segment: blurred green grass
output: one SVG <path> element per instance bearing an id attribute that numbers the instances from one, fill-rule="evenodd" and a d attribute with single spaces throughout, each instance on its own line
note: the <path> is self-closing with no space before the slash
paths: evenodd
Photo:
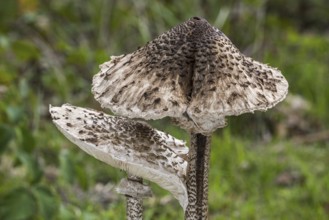
<path id="1" fill-rule="evenodd" d="M 300 95 L 311 107 L 303 113 L 299 120 L 308 126 L 301 132 L 287 125 L 292 115 L 274 109 L 267 112 L 230 118 L 228 127 L 218 131 L 213 136 L 209 194 L 211 219 L 329 219 L 329 152 L 328 139 L 297 144 L 296 139 L 328 129 L 329 87 L 329 41 L 328 32 L 329 22 L 328 5 L 325 0 L 281 1 L 244 0 L 238 1 L 192 0 L 171 1 L 96 0 L 92 1 L 70 0 L 45 1 L 35 0 L 0 1 L 0 204 L 0 219 L 123 219 L 125 214 L 124 199 L 110 190 L 125 174 L 87 156 L 62 136 L 52 124 L 48 112 L 48 104 L 59 105 L 67 102 L 79 106 L 101 109 L 90 93 L 92 76 L 98 71 L 98 65 L 109 59 L 109 55 L 116 55 L 132 51 L 161 33 L 195 15 L 202 16 L 219 28 L 247 55 L 279 68 L 290 83 L 290 93 Z M 152 184 L 156 197 L 145 201 L 145 219 L 183 219 L 183 213 L 177 202 L 158 186 Z M 156 127 L 188 141 L 188 135 L 177 127 L 173 127 L 168 120 L 150 122 Z"/>

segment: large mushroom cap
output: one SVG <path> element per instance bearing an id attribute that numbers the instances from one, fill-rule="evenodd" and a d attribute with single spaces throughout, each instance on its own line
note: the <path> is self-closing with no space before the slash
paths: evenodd
<path id="1" fill-rule="evenodd" d="M 92 110 L 73 106 L 67 104 L 60 107 L 50 107 L 50 111 L 53 121 L 59 130 L 71 141 L 84 151 L 98 159 L 114 167 L 119 168 L 131 174 L 154 182 L 172 193 L 175 198 L 179 200 L 181 206 L 185 209 L 187 205 L 187 195 L 185 182 L 187 162 L 181 157 L 189 152 L 183 141 L 178 140 L 171 136 L 160 131 L 153 129 L 145 123 L 131 120 L 125 118 L 112 116 Z"/>
<path id="2" fill-rule="evenodd" d="M 183 127 L 193 132 L 208 133 L 213 131 L 217 128 L 225 126 L 225 116 L 237 115 L 258 110 L 265 110 L 272 107 L 285 98 L 288 90 L 288 83 L 279 70 L 251 59 L 243 55 L 221 31 L 211 26 L 204 18 L 194 17 L 166 32 L 136 51 L 132 53 L 111 58 L 111 61 L 105 63 L 100 66 L 100 72 L 94 76 L 92 91 L 95 97 L 103 107 L 109 108 L 115 113 L 133 118 L 157 119 L 168 116 L 173 118 Z"/>

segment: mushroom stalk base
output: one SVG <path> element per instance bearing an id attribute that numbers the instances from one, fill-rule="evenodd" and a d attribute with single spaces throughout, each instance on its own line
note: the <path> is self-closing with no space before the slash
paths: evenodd
<path id="1" fill-rule="evenodd" d="M 143 198 L 131 197 L 133 196 L 126 195 L 126 216 L 127 220 L 142 220 L 143 218 Z M 142 178 L 132 175 L 128 174 L 127 180 L 128 179 L 129 181 L 133 181 L 137 182 L 142 183 Z"/>
<path id="2" fill-rule="evenodd" d="M 211 137 L 207 136 L 197 133 L 191 133 L 191 144 L 189 154 L 189 162 L 187 172 L 187 183 L 188 201 L 188 205 L 185 212 L 185 220 L 204 220 L 208 219 L 208 177 L 209 167 L 210 151 L 210 147 Z"/>

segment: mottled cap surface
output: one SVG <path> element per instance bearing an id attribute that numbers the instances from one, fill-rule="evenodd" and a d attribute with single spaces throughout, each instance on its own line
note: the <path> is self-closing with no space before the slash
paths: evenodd
<path id="1" fill-rule="evenodd" d="M 187 162 L 183 157 L 188 153 L 188 149 L 183 141 L 177 139 L 165 133 L 152 128 L 148 124 L 125 118 L 111 116 L 94 110 L 77 107 L 67 104 L 60 107 L 50 107 L 50 112 L 54 123 L 61 132 L 72 142 L 87 153 L 100 160 L 112 166 L 123 170 L 131 174 L 156 183 L 173 194 L 178 200 L 184 209 L 187 207 L 187 194 L 185 182 Z"/>
<path id="2" fill-rule="evenodd" d="M 94 76 L 92 91 L 96 99 L 100 102 L 102 106 L 111 109 L 114 113 L 133 118 L 156 119 L 167 117 L 172 117 L 180 126 L 193 132 L 208 133 L 226 125 L 225 116 L 237 115 L 258 110 L 266 110 L 284 99 L 288 91 L 288 83 L 279 70 L 263 64 L 243 55 L 221 31 L 210 25 L 204 18 L 194 17 L 171 29 L 148 43 L 133 53 L 112 57 L 110 61 L 100 65 L 100 72 Z"/>

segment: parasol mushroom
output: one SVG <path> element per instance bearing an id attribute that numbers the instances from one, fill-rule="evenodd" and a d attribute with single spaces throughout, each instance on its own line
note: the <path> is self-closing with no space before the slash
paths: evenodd
<path id="1" fill-rule="evenodd" d="M 133 198 L 127 201 L 127 205 L 135 204 L 135 213 L 127 212 L 127 215 L 140 216 L 140 199 L 149 196 L 150 192 L 147 186 L 141 185 L 141 177 L 156 183 L 173 194 L 185 211 L 188 201 L 186 187 L 185 183 L 187 163 L 183 157 L 187 154 L 188 150 L 183 141 L 178 140 L 171 136 L 163 132 L 154 129 L 144 122 L 130 120 L 126 118 L 111 116 L 94 110 L 77 107 L 66 104 L 60 107 L 50 107 L 50 111 L 53 121 L 59 130 L 72 142 L 87 153 L 104 162 L 112 166 L 123 170 L 128 173 L 128 180 L 120 183 L 117 191 Z M 131 219 L 136 219 L 131 216 Z"/>
<path id="2" fill-rule="evenodd" d="M 279 70 L 263 64 L 243 55 L 222 32 L 208 23 L 204 18 L 194 17 L 162 34 L 134 52 L 118 56 L 112 56 L 110 61 L 100 65 L 100 72 L 94 76 L 92 91 L 96 100 L 100 102 L 101 106 L 111 109 L 114 113 L 131 118 L 157 119 L 169 116 L 183 128 L 191 132 L 191 144 L 189 154 L 187 185 L 189 203 L 185 214 L 187 219 L 206 219 L 208 214 L 207 196 L 209 159 L 210 151 L 210 136 L 213 131 L 226 125 L 225 117 L 259 110 L 264 111 L 272 107 L 284 99 L 288 91 L 288 83 Z"/>

